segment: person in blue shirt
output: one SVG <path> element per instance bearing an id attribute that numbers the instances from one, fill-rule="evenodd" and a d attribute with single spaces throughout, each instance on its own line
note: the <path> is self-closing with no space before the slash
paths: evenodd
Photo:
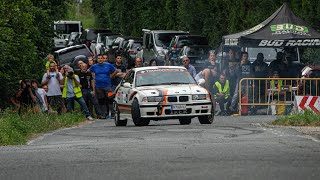
<path id="1" fill-rule="evenodd" d="M 98 63 L 90 67 L 89 70 L 92 74 L 93 78 L 94 76 L 93 86 L 94 92 L 93 90 L 93 95 L 96 95 L 97 99 L 98 99 L 99 105 L 102 111 L 102 113 L 105 112 L 104 115 L 107 119 L 109 116 L 109 112 L 112 108 L 108 106 L 111 104 L 110 101 L 108 94 L 112 93 L 112 88 L 111 79 L 115 77 L 117 73 L 116 69 L 113 65 L 109 63 L 104 61 L 103 57 L 100 53 L 97 57 L 98 61 Z"/>

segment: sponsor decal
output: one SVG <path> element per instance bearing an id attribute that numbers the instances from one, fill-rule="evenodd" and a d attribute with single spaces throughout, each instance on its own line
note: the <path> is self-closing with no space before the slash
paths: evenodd
<path id="1" fill-rule="evenodd" d="M 296 25 L 288 23 L 284 23 L 286 24 L 280 24 L 272 25 L 270 26 L 272 33 L 273 31 L 272 35 L 276 35 L 293 34 L 307 36 L 311 36 L 311 34 L 309 34 L 309 30 L 308 27 L 304 26 Z"/>
<path id="2" fill-rule="evenodd" d="M 302 40 L 261 40 L 258 46 L 261 47 L 279 47 L 283 46 L 290 47 L 303 46 L 301 47 L 314 46 L 320 46 L 320 39 L 306 39 Z"/>

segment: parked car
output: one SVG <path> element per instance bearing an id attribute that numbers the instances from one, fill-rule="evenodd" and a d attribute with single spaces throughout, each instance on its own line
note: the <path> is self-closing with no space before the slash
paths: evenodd
<path id="1" fill-rule="evenodd" d="M 201 124 L 212 124 L 214 117 L 214 113 L 213 104 L 208 91 L 204 88 L 197 85 L 195 80 L 189 73 L 186 68 L 177 66 L 151 66 L 145 67 L 131 69 L 122 80 L 115 91 L 114 106 L 115 117 L 114 120 L 116 126 L 126 126 L 127 122 L 127 119 L 132 119 L 134 124 L 137 126 L 147 126 L 151 120 L 179 119 L 180 124 L 183 125 L 190 124 L 192 118 L 197 117 Z"/>
<path id="2" fill-rule="evenodd" d="M 66 43 L 65 47 L 73 46 L 76 45 L 76 38 L 79 37 L 80 37 L 81 33 L 77 32 L 71 32 L 70 36 L 69 34 L 68 36 L 66 40 L 65 39 Z"/>
<path id="3" fill-rule="evenodd" d="M 166 54 L 168 50 L 168 46 L 169 46 L 172 39 L 175 35 L 186 35 L 190 33 L 188 32 L 181 31 L 167 30 L 155 30 L 143 29 L 142 31 L 144 32 L 143 39 L 143 44 L 142 49 L 137 55 L 137 56 L 142 58 L 144 62 L 145 65 L 148 65 L 151 59 L 156 59 L 158 64 L 160 65 L 164 65 L 165 63 L 165 54 Z"/>
<path id="4" fill-rule="evenodd" d="M 91 41 L 91 43 L 90 48 L 92 52 L 93 52 L 95 56 L 98 54 L 103 54 L 108 51 L 111 47 L 112 43 L 114 40 L 116 38 L 122 35 L 118 33 L 98 33 L 97 36 L 96 40 Z"/>
<path id="5" fill-rule="evenodd" d="M 127 43 L 130 38 L 131 40 L 131 37 L 126 37 L 120 36 L 122 37 L 117 37 L 112 43 L 111 48 L 107 51 L 108 57 L 108 59 L 110 63 L 114 63 L 115 61 L 115 55 L 118 54 L 124 55 L 123 54 L 123 52 L 125 44 Z"/>
<path id="6" fill-rule="evenodd" d="M 94 40 L 96 40 L 98 32 L 99 33 L 112 33 L 112 31 L 107 29 L 86 29 L 83 31 L 82 32 L 78 42 L 76 43 L 81 44 L 86 44 L 88 48 L 89 47 L 91 46 L 91 42 Z"/>
<path id="7" fill-rule="evenodd" d="M 88 57 L 93 55 L 89 48 L 84 44 L 81 45 L 77 45 L 68 47 L 55 51 L 54 54 L 55 59 L 60 67 L 65 66 L 63 65 L 68 65 L 74 69 L 75 71 L 75 72 L 80 70 L 80 69 L 77 64 L 79 60 L 83 60 L 86 64 L 88 62 L 87 59 L 88 58 L 82 58 L 83 56 Z"/>
<path id="8" fill-rule="evenodd" d="M 178 55 L 181 50 L 184 46 L 198 45 L 209 46 L 208 41 L 206 37 L 197 35 L 177 35 L 173 37 L 168 48 L 168 51 L 165 57 L 166 63 L 168 65 L 174 65 L 175 61 L 179 60 L 178 59 Z"/>
<path id="9" fill-rule="evenodd" d="M 137 38 L 133 39 L 129 39 L 125 46 L 124 45 L 123 56 L 125 60 L 127 65 L 127 69 L 132 69 L 130 68 L 134 67 L 134 63 L 136 56 L 136 55 L 142 48 L 142 38 Z"/>
<path id="10" fill-rule="evenodd" d="M 188 57 L 190 60 L 190 64 L 194 66 L 197 72 L 201 71 L 204 67 L 204 64 L 205 62 L 208 58 L 209 51 L 211 50 L 211 47 L 207 45 L 208 46 L 204 45 L 204 46 L 195 45 L 193 46 L 184 46 L 180 52 L 178 56 L 178 60 L 176 61 L 175 62 L 176 65 L 182 65 L 182 60 L 183 56 L 188 56 Z"/>

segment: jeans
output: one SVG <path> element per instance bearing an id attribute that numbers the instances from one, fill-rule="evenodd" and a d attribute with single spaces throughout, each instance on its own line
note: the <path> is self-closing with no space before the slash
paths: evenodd
<path id="1" fill-rule="evenodd" d="M 90 110 L 92 113 L 93 111 L 93 106 L 95 110 L 95 111 L 98 116 L 101 115 L 102 115 L 102 113 L 99 105 L 96 96 L 93 96 L 91 93 L 92 90 L 90 89 L 82 89 L 82 94 L 84 99 L 87 106 Z"/>
<path id="2" fill-rule="evenodd" d="M 74 111 L 74 101 L 77 101 L 81 107 L 82 110 L 86 117 L 90 116 L 90 113 L 86 104 L 83 97 L 78 98 L 74 97 L 68 97 L 66 98 L 67 108 L 67 112 L 71 112 Z"/>

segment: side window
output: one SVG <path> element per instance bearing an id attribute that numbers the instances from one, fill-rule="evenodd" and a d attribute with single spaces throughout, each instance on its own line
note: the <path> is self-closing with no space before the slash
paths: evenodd
<path id="1" fill-rule="evenodd" d="M 122 82 L 122 84 L 127 82 L 131 84 L 133 83 L 134 77 L 134 71 L 130 71 L 124 78 Z"/>

